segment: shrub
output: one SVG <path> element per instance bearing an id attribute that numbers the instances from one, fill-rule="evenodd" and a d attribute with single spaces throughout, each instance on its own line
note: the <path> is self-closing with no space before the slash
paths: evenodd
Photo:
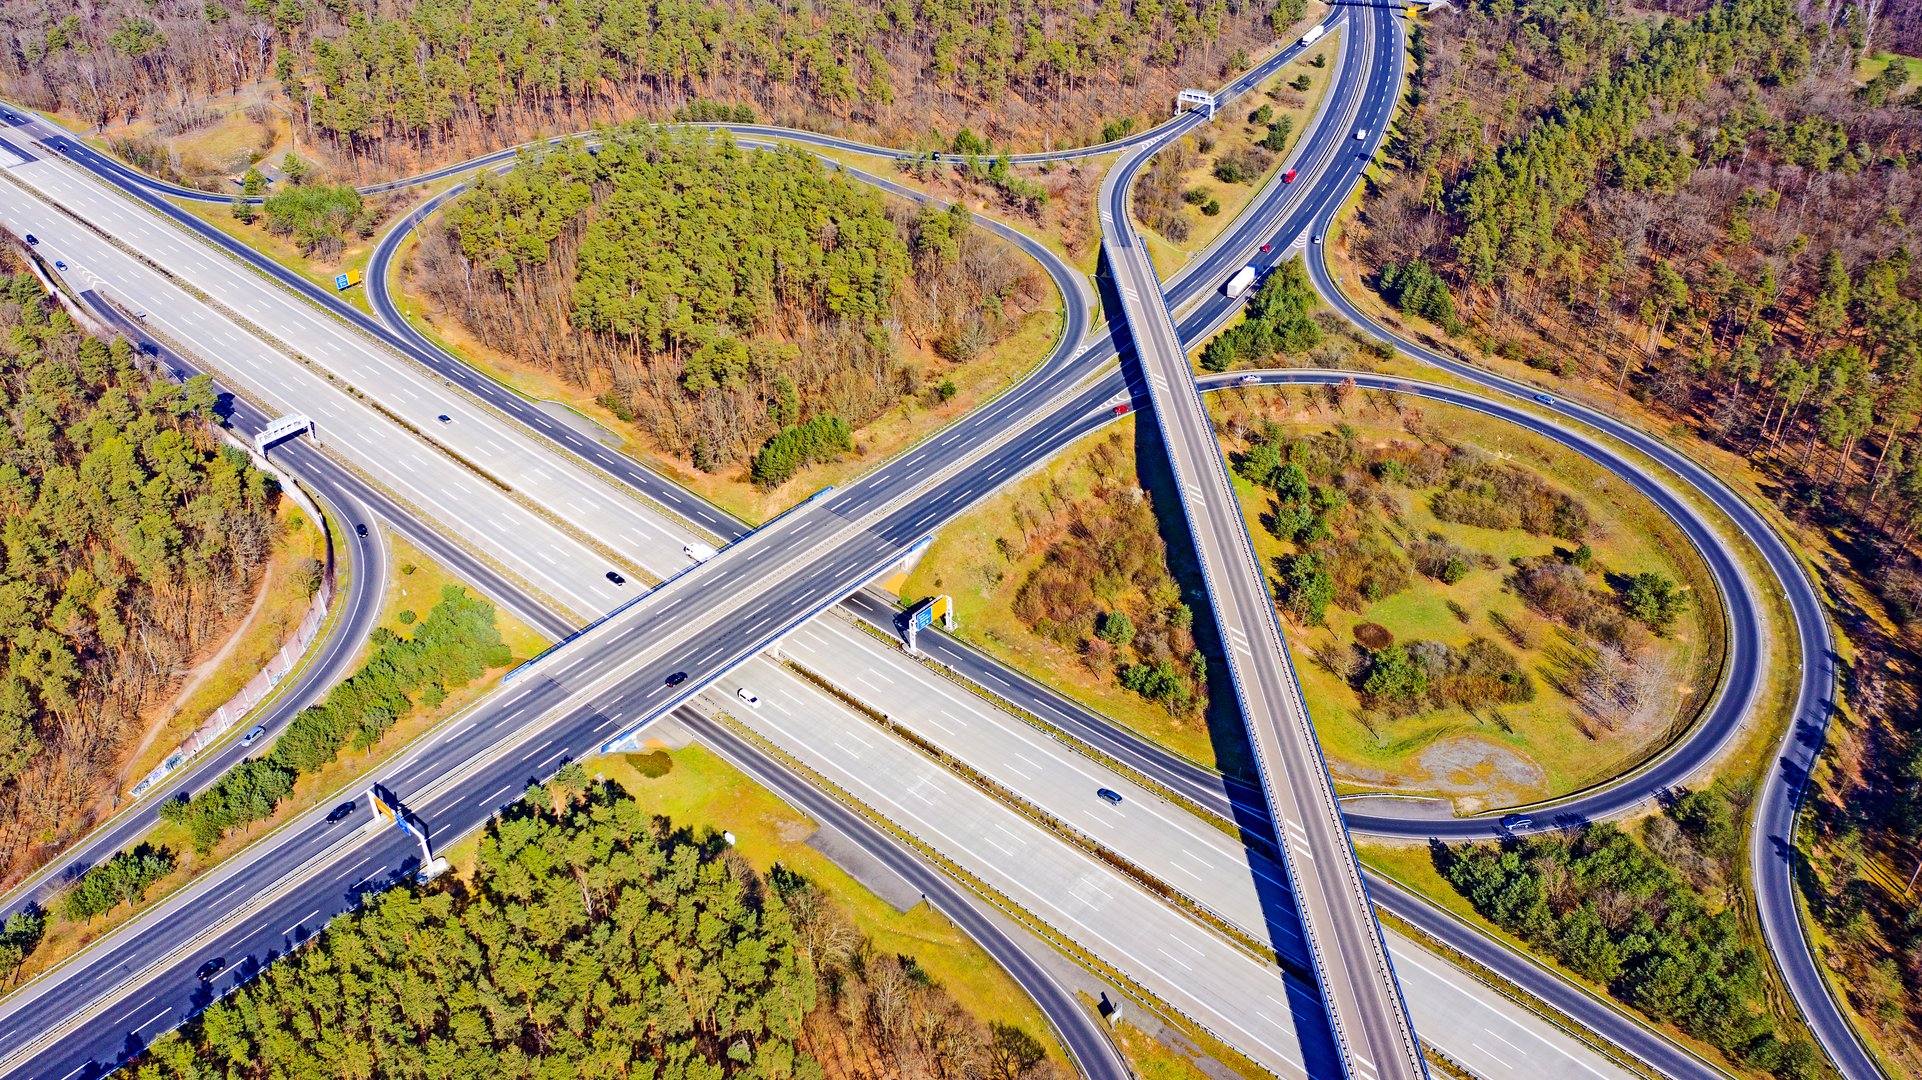
<path id="1" fill-rule="evenodd" d="M 59 900 L 61 914 L 71 922 L 84 922 L 108 911 L 123 901 L 139 901 L 150 885 L 172 871 L 176 864 L 174 853 L 166 847 L 143 843 L 129 851 L 121 852 L 86 871 Z"/>
<path id="2" fill-rule="evenodd" d="M 261 206 L 269 232 L 292 239 L 304 253 L 319 253 L 329 258 L 340 250 L 350 232 L 358 233 L 363 226 L 372 227 L 363 212 L 366 208 L 361 196 L 351 185 L 293 185 L 266 198 Z"/>
<path id="3" fill-rule="evenodd" d="M 1269 126 L 1259 145 L 1270 152 L 1280 153 L 1286 150 L 1292 130 L 1292 117 L 1284 117 Z"/>
<path id="4" fill-rule="evenodd" d="M 241 763 L 188 802 L 172 801 L 159 808 L 163 818 L 183 824 L 197 850 L 206 853 L 232 828 L 269 817 L 301 776 L 323 767 L 348 746 L 364 749 L 376 743 L 400 717 L 414 709 L 416 696 L 431 707 L 444 700 L 447 689 L 463 687 L 490 668 L 503 666 L 512 659 L 498 632 L 493 605 L 451 584 L 408 639 L 381 628 L 369 636 L 373 651 L 357 671 L 292 720 L 266 756 Z"/>
<path id="5" fill-rule="evenodd" d="M 628 755 L 630 762 L 641 776 L 651 779 L 658 779 L 668 774 L 673 767 L 674 761 L 671 755 L 665 751 L 656 749 L 645 754 Z"/>
<path id="6" fill-rule="evenodd" d="M 1104 640 L 1115 646 L 1127 646 L 1134 640 L 1136 629 L 1133 623 L 1125 613 L 1118 611 L 1111 611 L 1102 617 L 1098 634 Z"/>
<path id="7" fill-rule="evenodd" d="M 754 457 L 750 470 L 753 481 L 763 488 L 775 487 L 789 479 L 801 468 L 813 463 L 830 461 L 853 449 L 851 432 L 847 424 L 837 416 L 824 414 L 800 424 L 783 429 L 771 438 Z"/>
<path id="8" fill-rule="evenodd" d="M 1462 328 L 1451 293 L 1446 283 L 1426 261 L 1416 260 L 1405 265 L 1385 264 L 1378 275 L 1377 288 L 1399 310 L 1424 318 L 1441 326 L 1450 334 L 1459 333 Z"/>
<path id="9" fill-rule="evenodd" d="M 1306 624 L 1319 625 L 1325 622 L 1327 608 L 1334 598 L 1335 590 L 1334 583 L 1320 556 L 1311 551 L 1285 557 L 1281 561 L 1283 601 L 1288 610 Z"/>
<path id="10" fill-rule="evenodd" d="M 1628 584 L 1622 595 L 1623 607 L 1631 617 L 1642 623 L 1658 635 L 1665 634 L 1688 604 L 1688 594 L 1682 591 L 1675 582 L 1662 573 L 1650 571 L 1637 574 Z"/>
<path id="11" fill-rule="evenodd" d="M 1361 688 L 1363 695 L 1374 702 L 1397 705 L 1411 705 L 1423 699 L 1428 692 L 1428 676 L 1425 666 L 1412 660 L 1404 646 L 1391 645 L 1383 649 L 1372 651 Z"/>

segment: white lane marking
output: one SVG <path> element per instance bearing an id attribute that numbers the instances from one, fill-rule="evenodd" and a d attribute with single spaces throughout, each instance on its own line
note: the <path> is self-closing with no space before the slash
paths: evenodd
<path id="1" fill-rule="evenodd" d="M 123 1011 L 118 1018 L 114 1021 L 116 1024 L 124 1020 L 143 1008 L 154 1000 L 157 994 L 151 995 L 134 1005 Z"/>
<path id="2" fill-rule="evenodd" d="M 164 1009 L 131 1031 L 137 1034 L 160 1020 L 168 1015 L 173 1011 L 172 1006 Z"/>
<path id="3" fill-rule="evenodd" d="M 1192 970 L 1191 966 L 1187 963 L 1169 953 L 1167 950 L 1157 947 L 1156 951 L 1185 970 Z"/>
<path id="4" fill-rule="evenodd" d="M 289 936 L 296 930 L 301 928 L 304 923 L 320 914 L 319 909 L 317 909 L 297 920 L 283 931 L 283 936 Z"/>
<path id="5" fill-rule="evenodd" d="M 1511 1067 L 1509 1063 L 1500 1056 L 1488 1050 L 1478 1043 L 1471 1043 L 1471 1048 L 1485 1055 L 1501 1066 L 1507 1068 Z"/>

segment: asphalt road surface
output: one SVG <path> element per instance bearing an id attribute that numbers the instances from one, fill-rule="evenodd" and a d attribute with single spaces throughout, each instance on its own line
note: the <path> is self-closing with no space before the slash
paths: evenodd
<path id="1" fill-rule="evenodd" d="M 1190 282 L 1204 282 L 1209 275 L 1206 273 L 1193 273 L 1186 276 L 1186 280 Z M 1231 246 L 1225 245 L 1217 250 L 1225 253 L 1229 257 L 1227 261 L 1239 261 L 1231 257 L 1235 254 Z M 1289 231 L 1285 229 L 1275 238 L 1285 242 L 1289 236 Z M 1807 746 L 1808 732 L 1805 729 L 1800 733 L 1804 741 L 1797 745 Z M 1250 215 L 1251 219 L 1259 217 L 1263 208 L 1257 208 L 1256 212 Z M 1488 826 L 1484 824 L 1476 824 L 1471 827 L 1479 829 L 1486 829 Z M 1816 729 L 1815 741 L 1819 743 L 1819 724 Z M 1190 289 L 1192 299 L 1192 293 L 1198 293 L 1200 289 Z M 1377 122 L 1375 130 L 1379 130 L 1380 126 Z M 1273 223 L 1265 223 L 1271 227 Z M 1191 319 L 1187 321 L 1191 323 L 1195 320 Z M 1278 258 L 1282 256 L 1278 255 L 1272 258 Z M 1817 614 L 1819 621 L 1819 608 Z M 1216 268 L 1217 273 L 1220 268 Z M 1184 333 L 1184 337 L 1189 336 Z M 1185 322 L 1184 330 L 1187 324 Z"/>

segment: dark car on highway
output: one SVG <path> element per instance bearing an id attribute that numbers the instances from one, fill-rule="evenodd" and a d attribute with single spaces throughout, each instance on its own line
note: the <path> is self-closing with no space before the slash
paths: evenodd
<path id="1" fill-rule="evenodd" d="M 335 824 L 353 815 L 357 809 L 357 801 L 349 801 L 338 806 L 330 812 L 326 819 L 329 824 Z"/>
<path id="2" fill-rule="evenodd" d="M 1122 803 L 1123 799 L 1120 793 L 1108 788 L 1099 788 L 1096 794 L 1099 798 L 1112 805 L 1118 805 Z"/>
<path id="3" fill-rule="evenodd" d="M 355 524 L 356 535 L 365 538 L 368 534 L 368 527 L 364 524 Z"/>
<path id="4" fill-rule="evenodd" d="M 224 958 L 216 957 L 206 961 L 196 970 L 196 977 L 203 982 L 210 981 L 223 971 L 226 966 Z"/>
<path id="5" fill-rule="evenodd" d="M 624 586 L 626 582 L 625 577 L 616 571 L 608 571 L 605 576 L 612 583 L 617 586 Z"/>
<path id="6" fill-rule="evenodd" d="M 686 671 L 678 671 L 666 677 L 665 681 L 665 685 L 670 687 L 677 686 L 686 681 L 688 677 Z"/>

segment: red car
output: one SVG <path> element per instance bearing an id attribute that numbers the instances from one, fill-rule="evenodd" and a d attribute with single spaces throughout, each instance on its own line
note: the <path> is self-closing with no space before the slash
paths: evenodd
<path id="1" fill-rule="evenodd" d="M 1130 405 L 1125 403 L 1114 406 L 1113 413 L 1116 416 L 1126 415 L 1130 410 Z"/>
<path id="2" fill-rule="evenodd" d="M 1272 244 L 1263 244 L 1260 250 L 1264 253 L 1270 252 L 1272 249 Z"/>
<path id="3" fill-rule="evenodd" d="M 1282 175 L 1282 182 L 1287 183 L 1291 183 L 1296 179 L 1297 170 L 1293 169 L 1289 169 Z"/>

